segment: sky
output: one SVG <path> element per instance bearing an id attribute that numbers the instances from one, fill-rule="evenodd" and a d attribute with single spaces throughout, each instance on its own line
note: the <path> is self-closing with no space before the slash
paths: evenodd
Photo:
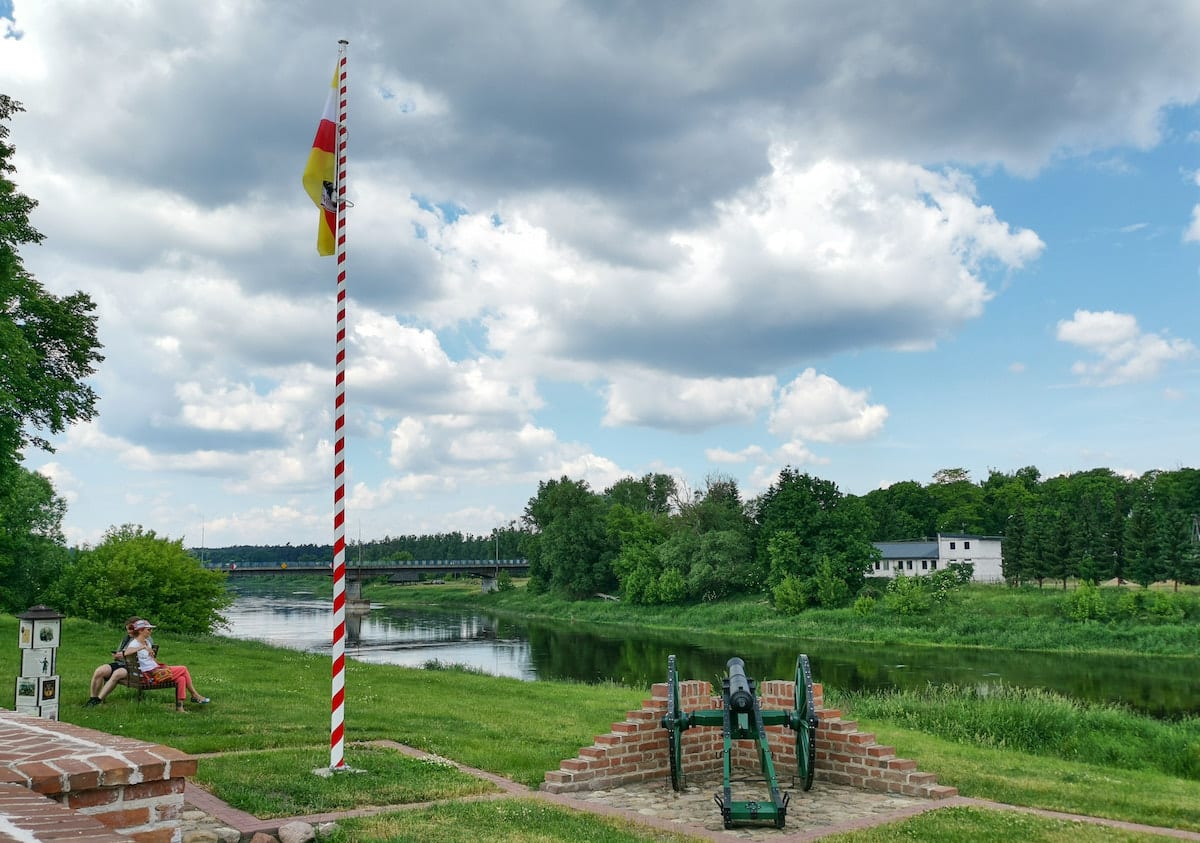
<path id="1" fill-rule="evenodd" d="M 541 482 L 569 476 L 600 492 L 622 477 L 662 472 L 697 490 L 711 477 L 734 478 L 746 499 L 765 491 L 787 465 L 857 494 L 960 466 L 975 480 L 1033 465 L 1045 476 L 1104 467 L 1131 474 L 1199 465 L 1195 421 L 1200 412 L 1200 4 L 1140 2 L 707 2 L 685 4 L 551 0 L 448 4 L 239 0 L 0 0 L 0 89 L 26 106 L 10 123 L 19 190 L 39 201 L 32 221 L 47 239 L 21 251 L 27 269 L 54 294 L 83 290 L 96 302 L 105 359 L 90 382 L 100 397 L 95 418 L 53 438 L 55 452 L 28 451 L 24 465 L 49 477 L 68 505 L 63 527 L 70 544 L 96 544 L 111 525 L 136 524 L 192 545 L 333 543 L 333 426 L 336 259 L 316 256 L 317 211 L 299 184 L 342 39 L 348 40 L 346 536 L 351 541 L 456 530 L 482 536 L 520 517 Z"/>

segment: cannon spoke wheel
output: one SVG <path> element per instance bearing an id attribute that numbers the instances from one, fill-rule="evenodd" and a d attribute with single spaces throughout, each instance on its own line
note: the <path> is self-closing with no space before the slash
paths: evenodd
<path id="1" fill-rule="evenodd" d="M 682 763 L 682 714 L 679 696 L 679 684 L 676 666 L 676 656 L 670 655 L 668 663 L 668 703 L 667 714 L 662 723 L 668 730 L 668 745 L 672 789 L 680 793 L 684 789 Z"/>
<path id="2" fill-rule="evenodd" d="M 815 708 L 812 678 L 808 655 L 800 654 L 797 659 L 794 698 L 793 728 L 796 734 L 796 749 L 798 777 L 805 792 L 812 788 L 816 760 L 815 735 L 818 724 Z"/>

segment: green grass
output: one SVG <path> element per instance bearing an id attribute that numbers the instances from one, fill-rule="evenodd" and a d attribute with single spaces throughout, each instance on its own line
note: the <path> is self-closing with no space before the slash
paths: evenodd
<path id="1" fill-rule="evenodd" d="M 960 843 L 964 841 L 983 843 L 990 841 L 1021 841 L 1025 843 L 1162 843 L 1164 836 L 1140 833 L 1079 822 L 1067 821 L 1015 812 L 987 810 L 970 807 L 954 807 L 927 813 L 901 822 L 850 833 L 821 838 L 828 843 L 891 843 L 895 841 L 912 840 L 928 843 Z"/>
<path id="2" fill-rule="evenodd" d="M 326 810 L 323 806 L 423 798 L 458 784 L 428 782 L 392 766 L 393 753 L 359 755 L 358 742 L 387 738 L 536 787 L 562 759 L 571 758 L 649 696 L 649 690 L 555 682 L 525 682 L 451 669 L 425 671 L 349 661 L 346 670 L 346 734 L 348 763 L 395 782 L 408 796 L 379 793 L 352 780 L 312 776 L 311 770 L 328 762 L 330 675 L 329 658 L 229 638 L 173 636 L 166 627 L 155 634 L 165 660 L 189 665 L 200 690 L 213 698 L 212 704 L 175 715 L 170 695 L 151 695 L 139 705 L 125 689 L 118 689 L 103 707 L 83 708 L 90 673 L 116 643 L 113 630 L 67 618 L 59 651 L 62 720 L 107 732 L 170 745 L 191 753 L 237 753 L 217 759 L 202 758 L 198 778 L 225 800 L 238 804 L 242 791 L 271 790 L 276 804 L 243 809 L 283 814 Z M 1200 782 L 1185 777 L 1188 753 L 1197 753 L 1195 723 L 1159 724 L 1120 710 L 1077 706 L 1048 696 L 990 700 L 961 692 L 940 691 L 923 697 L 858 696 L 844 699 L 862 727 L 966 795 L 1022 805 L 1200 831 Z M 596 831 L 594 818 L 551 810 L 534 824 L 523 824 L 495 805 L 524 806 L 524 802 L 507 801 L 406 812 L 343 840 L 456 840 L 454 825 L 465 822 L 475 840 L 652 840 L 619 826 Z M 991 818 L 964 819 L 981 830 L 952 839 L 990 840 Z M 18 674 L 17 648 L 0 648 L 0 673 Z M 16 641 L 16 618 L 0 615 L 0 640 Z M 1035 754 L 1044 740 L 1051 754 Z"/>
<path id="3" fill-rule="evenodd" d="M 331 680 L 330 657 L 274 648 L 262 643 L 215 637 L 184 638 L 156 629 L 163 660 L 188 665 L 200 691 L 214 700 L 209 706 L 190 706 L 187 715 L 174 714 L 171 694 L 150 694 L 138 705 L 128 690 L 118 687 L 103 706 L 83 708 L 92 669 L 109 657 L 111 631 L 86 621 L 66 620 L 58 666 L 61 682 L 60 719 L 106 732 L 159 742 L 196 754 L 241 750 L 319 747 L 329 745 Z M 346 742 L 390 739 L 534 786 L 563 759 L 570 758 L 646 699 L 649 690 L 603 685 L 521 681 L 456 670 L 427 671 L 346 661 Z M 17 647 L 0 648 L 0 675 L 18 675 Z M 0 616 L 0 640 L 16 641 L 16 619 Z"/>
<path id="4" fill-rule="evenodd" d="M 949 600 L 918 616 L 904 616 L 881 609 L 862 616 L 850 609 L 810 610 L 794 616 L 781 615 L 761 596 L 734 598 L 714 603 L 683 606 L 638 606 L 606 600 L 569 601 L 546 595 L 531 595 L 523 588 L 483 595 L 476 584 L 463 582 L 437 586 L 400 586 L 377 583 L 364 586 L 364 597 L 388 606 L 476 607 L 517 616 L 701 632 L 737 630 L 737 634 L 889 644 L 953 645 L 998 649 L 1194 657 L 1200 650 L 1200 591 L 1184 588 L 1178 602 L 1191 607 L 1182 620 L 1115 618 L 1106 622 L 1072 620 L 1065 616 L 1064 603 L 1069 593 L 1055 588 L 1018 588 L 973 584 L 954 591 Z"/>
<path id="5" fill-rule="evenodd" d="M 895 747 L 899 756 L 917 760 L 922 771 L 936 773 L 941 784 L 957 787 L 962 795 L 1004 803 L 1200 832 L 1200 784 L 1155 771 L 1118 769 L 1102 765 L 1037 756 L 1013 750 L 966 745 L 868 718 L 858 718 L 859 729 L 875 733 L 880 743 Z"/>
<path id="6" fill-rule="evenodd" d="M 1133 770 L 1150 770 L 1200 782 L 1200 718 L 1187 718 L 1174 722 L 1157 721 L 1117 706 L 1078 702 L 1042 690 L 1004 687 L 928 686 L 915 690 L 856 693 L 828 692 L 827 704 L 854 712 L 854 716 L 914 729 L 961 744 L 1008 749 L 1026 753 Z"/>
<path id="7" fill-rule="evenodd" d="M 408 812 L 398 812 L 340 821 L 336 832 L 321 841 L 331 843 L 403 842 L 422 843 L 546 843 L 550 841 L 586 841 L 590 843 L 646 843 L 651 840 L 666 843 L 685 843 L 699 838 L 667 832 L 654 831 L 645 827 L 523 799 L 508 799 L 494 802 L 445 804 Z"/>
<path id="8" fill-rule="evenodd" d="M 329 769 L 329 749 L 323 746 L 310 749 L 289 749 L 225 755 L 203 759 L 195 781 L 234 807 L 262 818 L 294 816 L 346 810 L 366 804 L 397 805 L 498 792 L 497 788 L 490 783 L 459 771 L 447 761 L 416 759 L 391 749 L 374 747 L 349 747 L 345 754 L 345 763 L 352 771 L 323 776 L 313 771 Z M 255 784 L 251 789 L 244 786 L 249 780 Z"/>

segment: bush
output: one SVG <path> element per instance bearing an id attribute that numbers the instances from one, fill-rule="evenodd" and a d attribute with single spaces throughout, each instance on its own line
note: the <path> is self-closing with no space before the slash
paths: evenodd
<path id="1" fill-rule="evenodd" d="M 1073 592 L 1064 599 L 1064 611 L 1066 616 L 1073 620 L 1081 622 L 1092 620 L 1103 620 L 1107 615 L 1107 611 L 1103 597 L 1099 589 L 1094 583 L 1085 581 Z"/>
<path id="2" fill-rule="evenodd" d="M 506 591 L 513 590 L 515 586 L 511 573 L 507 570 L 501 570 L 497 576 L 497 591 Z"/>
<path id="3" fill-rule="evenodd" d="M 788 574 L 772 590 L 775 606 L 778 611 L 784 614 L 797 614 L 803 611 L 808 605 L 808 594 L 804 584 L 798 577 Z"/>
<path id="4" fill-rule="evenodd" d="M 817 570 L 811 590 L 815 593 L 816 603 L 823 608 L 831 609 L 843 606 L 849 597 L 849 587 L 845 579 L 838 575 L 829 557 L 823 557 L 817 566 Z"/>
<path id="5" fill-rule="evenodd" d="M 885 605 L 888 609 L 901 615 L 909 616 L 923 613 L 929 608 L 930 598 L 918 577 L 910 577 L 897 573 L 896 577 L 889 584 L 885 600 Z"/>
<path id="6" fill-rule="evenodd" d="M 182 541 L 160 538 L 139 526 L 127 525 L 110 529 L 96 548 L 79 553 L 52 588 L 53 599 L 65 614 L 117 626 L 130 616 L 144 617 L 174 633 L 211 633 L 225 621 L 219 612 L 233 601 L 225 588 L 225 574 L 203 568 L 199 561 L 183 548 Z"/>
<path id="7" fill-rule="evenodd" d="M 877 606 L 877 600 L 873 597 L 864 595 L 857 598 L 852 607 L 853 612 L 859 616 L 866 616 L 872 614 L 875 610 Z"/>

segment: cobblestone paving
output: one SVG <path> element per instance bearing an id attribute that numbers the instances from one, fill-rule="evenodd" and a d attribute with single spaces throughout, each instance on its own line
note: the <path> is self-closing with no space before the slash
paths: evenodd
<path id="1" fill-rule="evenodd" d="M 772 825 L 746 825 L 724 830 L 720 810 L 712 797 L 721 790 L 721 777 L 703 778 L 688 777 L 685 792 L 675 793 L 667 782 L 638 784 L 601 791 L 571 793 L 573 799 L 621 809 L 679 824 L 721 833 L 731 840 L 768 841 L 800 831 L 833 826 L 877 816 L 885 816 L 901 809 L 928 804 L 928 800 L 913 797 L 876 793 L 818 781 L 808 793 L 798 788 L 783 788 L 790 794 L 785 829 L 777 829 Z M 733 798 L 738 801 L 757 799 L 769 802 L 769 795 L 762 781 L 734 782 Z"/>

